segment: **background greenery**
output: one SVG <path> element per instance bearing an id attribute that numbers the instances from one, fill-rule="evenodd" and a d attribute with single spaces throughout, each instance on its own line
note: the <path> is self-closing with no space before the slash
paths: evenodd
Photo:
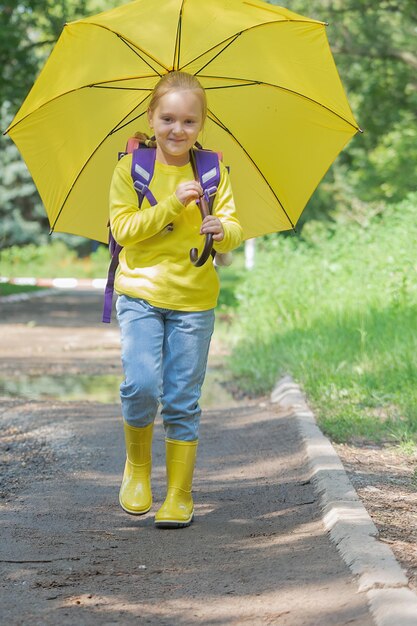
<path id="1" fill-rule="evenodd" d="M 300 382 L 313 405 L 322 427 L 337 441 L 368 439 L 399 442 L 413 450 L 417 437 L 417 345 L 416 228 L 417 128 L 417 5 L 415 0 L 278 0 L 277 4 L 328 23 L 328 38 L 353 111 L 364 133 L 355 137 L 334 163 L 305 209 L 295 234 L 272 235 L 258 241 L 255 270 L 245 272 L 242 254 L 236 254 L 233 266 L 221 270 L 222 289 L 218 313 L 230 329 L 225 334 L 233 349 L 231 366 L 236 383 L 248 394 L 268 393 L 281 373 L 289 372 Z M 0 136 L 0 262 L 2 275 L 51 277 L 56 276 L 100 277 L 106 274 L 109 254 L 103 246 L 91 255 L 90 243 L 80 238 L 58 235 L 48 238 L 48 224 L 34 185 L 17 151 L 8 137 Z M 123 3 L 112 0 L 18 0 L 0 2 L 0 126 L 4 130 L 18 109 L 66 22 Z"/>
<path id="2" fill-rule="evenodd" d="M 106 246 L 101 246 L 94 252 L 87 256 L 80 257 L 76 250 L 70 248 L 64 239 L 54 239 L 49 245 L 41 246 L 30 244 L 23 246 L 14 245 L 2 251 L 1 256 L 1 274 L 8 278 L 24 277 L 45 278 L 60 278 L 64 277 L 85 278 L 106 278 L 110 260 L 109 251 Z"/>
<path id="3" fill-rule="evenodd" d="M 381 205 L 399 201 L 414 189 L 417 157 L 417 4 L 414 0 L 280 0 L 276 2 L 292 10 L 329 23 L 328 36 L 342 80 L 348 94 L 354 114 L 365 133 L 352 141 L 339 157 L 312 198 L 303 214 L 299 228 L 311 218 L 327 222 L 338 219 L 342 215 L 347 220 L 366 220 L 370 212 L 381 210 Z M 64 23 L 124 3 L 113 0 L 5 0 L 0 5 L 0 128 L 5 129 L 25 97 L 62 30 Z M 48 239 L 48 225 L 33 183 L 17 151 L 8 137 L 0 137 L 0 248 L 29 243 L 46 243 Z M 67 238 L 69 246 L 88 251 L 88 244 L 78 237 Z"/>
<path id="4" fill-rule="evenodd" d="M 289 372 L 302 384 L 325 430 L 337 441 L 368 438 L 411 444 L 417 440 L 417 267 L 415 244 L 417 237 L 416 212 L 417 192 L 390 206 L 363 225 L 352 223 L 326 228 L 319 222 L 311 222 L 304 227 L 302 239 L 269 237 L 258 250 L 255 268 L 240 283 L 236 290 L 237 304 L 234 327 L 235 343 L 231 366 L 240 387 L 255 395 L 269 392 L 280 375 Z"/>
<path id="5" fill-rule="evenodd" d="M 57 40 L 65 23 L 81 17 L 111 8 L 119 3 L 109 0 L 5 0 L 0 3 L 0 128 L 2 132 L 6 129 L 29 91 L 39 72 Z M 0 134 L 0 250 L 13 245 L 33 243 L 39 245 L 49 243 L 48 235 L 49 227 L 39 196 L 25 165 L 16 148 L 9 138 Z M 83 239 L 76 237 L 68 237 L 67 242 L 69 246 L 85 252 L 89 249 L 89 244 Z"/>

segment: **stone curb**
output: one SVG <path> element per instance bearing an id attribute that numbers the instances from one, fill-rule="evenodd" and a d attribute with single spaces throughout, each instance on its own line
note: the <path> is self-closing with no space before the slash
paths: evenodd
<path id="1" fill-rule="evenodd" d="M 271 395 L 270 401 L 292 411 L 297 420 L 299 429 L 304 441 L 312 473 L 313 482 L 319 496 L 324 524 L 343 559 L 358 580 L 359 592 L 366 592 L 371 612 L 377 626 L 417 626 L 417 596 L 408 586 L 408 579 L 389 546 L 378 540 L 378 531 L 352 485 L 336 451 L 318 427 L 313 413 L 309 408 L 299 387 L 290 376 L 286 376 L 278 381 Z"/>

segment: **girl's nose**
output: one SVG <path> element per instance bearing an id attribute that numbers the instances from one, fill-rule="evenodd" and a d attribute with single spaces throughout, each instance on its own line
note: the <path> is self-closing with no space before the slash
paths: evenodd
<path id="1" fill-rule="evenodd" d="M 182 124 L 180 122 L 176 122 L 174 126 L 173 131 L 176 134 L 181 134 L 183 131 Z"/>

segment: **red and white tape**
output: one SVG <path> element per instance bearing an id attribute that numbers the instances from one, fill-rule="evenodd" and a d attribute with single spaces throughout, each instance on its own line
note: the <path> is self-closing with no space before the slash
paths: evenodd
<path id="1" fill-rule="evenodd" d="M 4 277 L 0 277 L 0 283 L 7 283 L 17 285 L 24 285 L 44 287 L 49 287 L 57 289 L 104 289 L 106 284 L 106 279 L 102 278 L 88 279 L 80 278 L 82 279 L 74 278 L 45 278 L 23 277 L 12 278 Z"/>

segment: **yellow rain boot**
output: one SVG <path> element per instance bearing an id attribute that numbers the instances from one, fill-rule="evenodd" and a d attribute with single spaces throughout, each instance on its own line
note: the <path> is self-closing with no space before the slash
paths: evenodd
<path id="1" fill-rule="evenodd" d="M 164 503 L 155 516 L 155 526 L 162 528 L 182 528 L 190 525 L 193 520 L 194 512 L 193 500 L 191 495 L 193 474 L 196 458 L 198 441 L 182 441 L 166 439 L 167 496 Z"/>
<path id="2" fill-rule="evenodd" d="M 143 428 L 136 428 L 131 426 L 124 422 L 124 428 L 126 448 L 126 461 L 122 483 L 119 495 L 119 501 L 122 508 L 128 513 L 136 515 L 141 515 L 147 513 L 150 509 L 152 505 L 152 499 L 150 475 L 151 475 L 152 447 L 153 423 Z"/>

